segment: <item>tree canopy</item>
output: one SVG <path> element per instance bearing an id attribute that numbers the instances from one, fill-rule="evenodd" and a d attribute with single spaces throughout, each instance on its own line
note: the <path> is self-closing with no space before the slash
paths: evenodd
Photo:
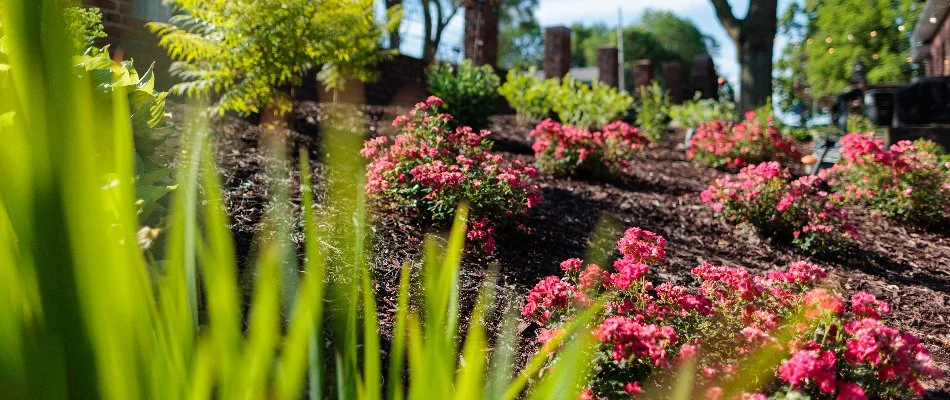
<path id="1" fill-rule="evenodd" d="M 852 81 L 853 68 L 857 60 L 861 60 L 865 67 L 865 75 L 869 83 L 908 81 L 912 73 L 911 65 L 907 60 L 910 50 L 910 36 L 922 8 L 920 2 L 913 0 L 807 0 L 803 6 L 793 3 L 783 16 L 782 29 L 792 38 L 786 47 L 777 65 L 776 89 L 781 107 L 787 110 L 801 102 L 833 95 L 846 89 Z"/>
<path id="2" fill-rule="evenodd" d="M 213 108 L 216 112 L 233 111 L 244 114 L 258 112 L 264 107 L 283 112 L 289 111 L 290 105 L 282 88 L 300 84 L 305 74 L 314 67 L 322 67 L 319 77 L 329 89 L 339 89 L 347 77 L 363 80 L 373 78 L 370 66 L 388 53 L 379 50 L 378 41 L 386 29 L 375 21 L 372 0 L 242 0 L 199 2 L 187 0 L 170 0 L 177 13 L 168 23 L 150 23 L 150 27 L 160 38 L 159 42 L 175 61 L 170 71 L 184 81 L 172 87 L 173 92 L 190 95 L 206 95 L 213 93 L 220 95 Z M 398 18 L 389 18 L 391 26 Z"/>
<path id="3" fill-rule="evenodd" d="M 629 73 L 631 65 L 638 60 L 650 58 L 659 69 L 663 62 L 676 61 L 689 65 L 696 55 L 715 51 L 719 47 L 713 38 L 702 33 L 695 24 L 668 11 L 645 10 L 639 22 L 623 27 L 624 47 L 624 59 L 627 64 L 626 69 Z M 597 66 L 597 50 L 601 45 L 617 45 L 616 29 L 601 23 L 589 25 L 577 24 L 572 25 L 572 67 L 590 67 Z"/>

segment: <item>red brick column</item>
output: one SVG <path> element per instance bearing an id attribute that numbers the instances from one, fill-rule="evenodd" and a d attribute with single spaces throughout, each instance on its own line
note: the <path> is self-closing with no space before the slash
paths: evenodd
<path id="1" fill-rule="evenodd" d="M 473 60 L 478 65 L 488 64 L 494 66 L 498 65 L 499 9 L 490 5 L 491 1 L 475 1 L 465 7 L 464 30 L 464 52 L 465 58 Z"/>
<path id="2" fill-rule="evenodd" d="M 571 55 L 571 32 L 569 28 L 562 26 L 545 28 L 543 40 L 544 44 L 543 69 L 546 78 L 559 78 L 564 76 L 569 73 L 570 69 Z"/>
<path id="3" fill-rule="evenodd" d="M 615 88 L 619 86 L 618 48 L 614 46 L 602 46 L 598 48 L 598 75 L 600 81 Z"/>
<path id="4" fill-rule="evenodd" d="M 681 103 L 684 99 L 683 67 L 681 63 L 673 61 L 675 62 L 666 62 L 662 64 L 663 81 L 667 90 L 670 94 L 671 101 L 675 104 Z"/>
<path id="5" fill-rule="evenodd" d="M 634 63 L 634 87 L 636 91 L 642 86 L 649 86 L 653 80 L 653 64 L 651 60 L 643 59 L 644 60 L 639 60 Z"/>
<path id="6" fill-rule="evenodd" d="M 709 98 L 714 99 L 718 99 L 718 78 L 713 61 L 710 55 L 706 54 L 702 54 L 695 57 L 692 67 L 691 80 L 691 84 L 693 92 L 700 92 L 703 99 Z"/>

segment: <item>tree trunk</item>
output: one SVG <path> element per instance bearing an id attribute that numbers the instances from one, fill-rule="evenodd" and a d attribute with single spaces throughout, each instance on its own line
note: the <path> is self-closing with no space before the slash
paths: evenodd
<path id="1" fill-rule="evenodd" d="M 271 146 L 275 149 L 285 149 L 287 133 L 290 127 L 290 119 L 291 113 L 286 111 L 290 100 L 289 96 L 277 96 L 263 107 L 260 114 L 259 128 L 261 133 L 261 142 Z"/>
<path id="2" fill-rule="evenodd" d="M 390 44 L 390 49 L 394 49 L 398 50 L 401 44 L 401 39 L 399 29 L 401 22 L 396 25 L 394 30 L 389 34 Z M 391 9 L 402 4 L 402 0 L 386 0 L 385 3 L 387 9 Z"/>
<path id="3" fill-rule="evenodd" d="M 431 0 L 422 0 L 423 14 L 424 23 L 422 60 L 427 61 L 432 61 L 435 55 L 434 46 L 432 42 L 433 24 L 431 13 L 430 2 Z"/>
<path id="4" fill-rule="evenodd" d="M 765 104 L 772 94 L 772 58 L 775 38 L 777 31 L 777 0 L 750 0 L 747 14 L 744 19 L 737 19 L 734 15 L 728 0 L 711 0 L 719 20 L 737 47 L 737 56 L 740 67 L 740 92 L 738 108 L 740 112 L 758 107 Z"/>
<path id="5" fill-rule="evenodd" d="M 772 82 L 773 40 L 753 40 L 744 40 L 741 44 L 737 44 L 738 59 L 740 66 L 740 77 L 741 91 L 739 101 L 739 111 L 743 112 L 764 105 L 772 95 L 773 87 Z"/>

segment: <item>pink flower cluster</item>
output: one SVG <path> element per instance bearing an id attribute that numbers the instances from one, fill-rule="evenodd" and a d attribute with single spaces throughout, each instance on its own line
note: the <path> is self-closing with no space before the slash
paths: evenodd
<path id="1" fill-rule="evenodd" d="M 592 131 L 562 124 L 546 119 L 536 126 L 530 133 L 534 140 L 532 147 L 535 153 L 536 163 L 540 169 L 557 175 L 572 174 L 581 171 L 598 175 L 616 175 L 629 172 L 633 165 L 631 161 L 634 155 L 649 144 L 649 140 L 634 127 L 621 121 L 616 121 L 604 127 L 602 131 Z"/>
<path id="2" fill-rule="evenodd" d="M 841 195 L 823 190 L 824 180 L 815 176 L 805 176 L 789 182 L 791 176 L 775 161 L 744 167 L 735 175 L 721 177 L 701 193 L 701 200 L 712 205 L 713 210 L 720 216 L 729 220 L 749 224 L 762 234 L 789 241 L 808 252 L 817 253 L 833 251 L 858 236 L 856 228 L 849 224 L 846 210 L 836 204 L 841 201 Z"/>
<path id="3" fill-rule="evenodd" d="M 694 159 L 711 166 L 728 170 L 736 170 L 744 166 L 772 160 L 780 161 L 797 159 L 800 155 L 794 146 L 794 141 L 790 138 L 785 137 L 774 127 L 757 120 L 754 112 L 747 112 L 745 121 L 738 123 L 734 123 L 726 121 L 710 121 L 696 128 L 696 133 L 691 137 L 687 151 L 687 158 Z"/>
<path id="4" fill-rule="evenodd" d="M 600 298 L 605 305 L 589 328 L 600 344 L 582 399 L 627 399 L 644 391 L 644 385 L 654 373 L 670 373 L 683 361 L 693 358 L 700 371 L 692 398 L 725 399 L 722 383 L 731 379 L 756 352 L 780 350 L 786 356 L 770 370 L 779 385 L 764 384 L 761 390 L 779 394 L 841 399 L 905 398 L 920 394 L 920 379 L 940 376 L 924 346 L 913 335 L 888 327 L 877 318 L 890 312 L 887 304 L 862 291 L 854 295 L 849 308 L 840 296 L 817 286 L 828 274 L 822 267 L 801 260 L 784 269 L 753 276 L 747 269 L 703 264 L 691 271 L 699 283 L 696 289 L 667 282 L 655 286 L 644 279 L 650 265 L 664 261 L 667 243 L 660 235 L 637 228 L 629 230 L 617 244 L 622 256 L 609 271 L 574 257 L 560 264 L 565 277 L 547 276 L 530 291 L 522 316 L 541 325 L 537 340 L 546 344 L 554 337 L 570 340 L 565 326 Z M 735 398 L 763 400 L 769 397 L 766 393 L 742 393 Z"/>
<path id="5" fill-rule="evenodd" d="M 665 326 L 659 327 L 654 324 L 644 325 L 624 316 L 614 316 L 606 319 L 593 332 L 600 342 L 613 346 L 613 358 L 618 361 L 631 358 L 649 360 L 653 366 L 664 366 L 667 362 L 667 347 L 678 340 L 676 334 L 671 326 Z"/>
<path id="6" fill-rule="evenodd" d="M 491 152 L 492 143 L 487 138 L 491 132 L 485 130 L 477 131 L 465 126 L 452 129 L 449 124 L 453 117 L 438 111 L 443 105 L 442 100 L 433 96 L 418 104 L 409 114 L 396 117 L 392 124 L 401 133 L 393 139 L 383 136 L 370 139 L 365 142 L 360 154 L 368 160 L 366 192 L 374 200 L 405 212 L 421 212 L 423 216 L 439 221 L 450 220 L 458 204 L 465 201 L 471 205 L 473 217 L 468 234 L 469 241 L 480 243 L 485 254 L 494 251 L 494 222 L 499 218 L 525 212 L 543 200 L 540 189 L 534 182 L 537 173 L 535 168 L 517 161 L 509 163 L 500 155 Z"/>
<path id="7" fill-rule="evenodd" d="M 836 166 L 823 172 L 832 187 L 849 201 L 866 204 L 890 217 L 921 225 L 941 223 L 950 216 L 950 163 L 941 163 L 933 142 L 922 140 L 912 142 L 900 141 L 888 147 L 871 133 L 867 134 L 851 133 L 840 139 L 842 159 Z"/>

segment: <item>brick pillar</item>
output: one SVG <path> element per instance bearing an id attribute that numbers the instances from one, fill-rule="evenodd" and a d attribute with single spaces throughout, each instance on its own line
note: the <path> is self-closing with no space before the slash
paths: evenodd
<path id="1" fill-rule="evenodd" d="M 492 7 L 486 4 L 479 4 L 484 2 L 472 2 L 473 4 L 465 8 L 464 29 L 464 54 L 466 59 L 471 59 L 478 65 L 488 64 L 494 66 L 498 65 L 499 11 L 497 7 Z"/>
<path id="2" fill-rule="evenodd" d="M 598 71 L 599 80 L 604 83 L 615 88 L 619 86 L 618 48 L 614 46 L 602 46 L 598 48 Z"/>
<path id="3" fill-rule="evenodd" d="M 636 91 L 642 86 L 649 86 L 653 80 L 653 64 L 651 60 L 643 59 L 644 60 L 639 60 L 634 63 L 634 87 Z"/>
<path id="4" fill-rule="evenodd" d="M 543 40 L 544 44 L 543 67 L 544 74 L 546 78 L 559 78 L 568 74 L 570 70 L 571 56 L 571 32 L 569 28 L 561 26 L 550 27 L 545 29 Z"/>
<path id="5" fill-rule="evenodd" d="M 666 62 L 662 64 L 663 83 L 670 94 L 671 101 L 675 104 L 681 103 L 684 99 L 683 92 L 684 94 L 683 69 L 682 63 L 673 61 L 675 62 Z"/>
<path id="6" fill-rule="evenodd" d="M 718 78 L 713 61 L 710 55 L 706 54 L 702 54 L 695 57 L 692 65 L 691 84 L 693 92 L 700 92 L 703 99 L 709 98 L 714 99 L 718 99 Z"/>

